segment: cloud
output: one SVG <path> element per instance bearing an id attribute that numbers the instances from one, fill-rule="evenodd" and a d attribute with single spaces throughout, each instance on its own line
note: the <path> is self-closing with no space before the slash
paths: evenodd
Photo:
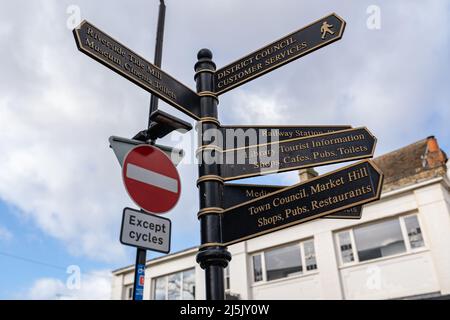
<path id="1" fill-rule="evenodd" d="M 0 62 L 4 74 L 8 74 L 8 79 L 0 88 L 0 126 L 1 130 L 0 149 L 0 199 L 17 207 L 23 217 L 28 218 L 47 234 L 63 242 L 71 253 L 76 256 L 84 255 L 95 260 L 124 263 L 128 260 L 125 248 L 118 241 L 122 209 L 127 206 L 135 207 L 122 185 L 120 168 L 108 143 L 109 135 L 131 137 L 147 125 L 149 94 L 77 51 L 71 30 L 66 27 L 68 1 L 47 1 L 35 2 L 19 1 L 16 5 L 0 13 L 0 56 L 10 57 L 10 63 Z M 185 222 L 180 224 L 174 223 L 174 232 L 181 237 L 191 237 L 198 224 L 195 213 L 198 207 L 197 200 L 188 186 L 194 186 L 198 168 L 191 162 L 178 166 L 183 183 L 182 199 L 170 216 Z M 195 148 L 193 144 L 196 140 L 189 136 L 180 142 L 187 154 Z M 83 12 L 88 16 L 92 3 L 83 0 L 79 4 Z M 170 145 L 177 146 L 179 139 L 175 133 L 173 139 L 165 139 Z M 192 241 L 184 240 L 178 245 L 198 243 L 196 235 Z M 114 28 L 104 27 L 106 32 L 114 34 Z M 114 22 L 107 16 L 109 27 L 114 26 Z M 92 10 L 96 12 L 101 4 L 96 4 Z M 13 12 L 17 15 L 16 19 L 9 19 Z M 141 40 L 134 38 L 135 43 L 142 44 Z M 123 18 L 135 22 L 133 17 Z M 175 240 L 172 247 L 178 247 Z"/>
<path id="2" fill-rule="evenodd" d="M 4 241 L 6 242 L 10 241 L 13 237 L 13 234 L 6 228 L 0 225 L 0 241 Z"/>
<path id="3" fill-rule="evenodd" d="M 283 104 L 281 97 L 275 93 L 255 92 L 240 91 L 235 95 L 233 97 L 233 101 L 232 106 L 238 110 L 244 110 L 246 111 L 241 113 L 235 112 L 226 112 L 234 118 L 233 121 L 237 124 L 245 124 L 249 123 L 258 124 L 263 124 L 268 122 L 269 120 L 271 124 L 281 123 L 286 118 L 285 114 L 288 110 L 287 104 Z"/>
<path id="4" fill-rule="evenodd" d="M 25 299 L 36 300 L 109 300 L 111 296 L 111 275 L 109 271 L 96 271 L 86 275 L 82 275 L 81 280 L 81 285 L 79 289 L 69 289 L 65 283 L 59 279 L 53 278 L 42 278 L 35 281 L 31 287 L 25 294 Z"/>

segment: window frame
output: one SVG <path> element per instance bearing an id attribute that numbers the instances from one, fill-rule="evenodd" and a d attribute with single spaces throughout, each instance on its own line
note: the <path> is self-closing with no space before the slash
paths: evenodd
<path id="1" fill-rule="evenodd" d="M 267 248 L 249 255 L 250 263 L 252 272 L 251 273 L 251 285 L 254 286 L 265 284 L 275 283 L 278 281 L 284 281 L 301 277 L 307 276 L 318 273 L 319 271 L 317 256 L 316 257 L 316 264 L 317 268 L 312 270 L 306 270 L 306 259 L 304 247 L 304 243 L 312 241 L 314 249 L 314 254 L 316 255 L 316 245 L 314 237 L 299 241 L 287 243 Z M 267 280 L 267 272 L 265 252 L 269 250 L 286 247 L 289 246 L 298 246 L 300 250 L 301 259 L 302 267 L 302 271 L 293 275 L 272 280 Z M 262 280 L 258 281 L 255 281 L 255 272 L 253 256 L 254 257 L 259 255 L 261 256 L 261 260 Z"/>
<path id="2" fill-rule="evenodd" d="M 334 232 L 335 247 L 337 252 L 339 264 L 340 267 L 345 267 L 354 266 L 360 264 L 369 263 L 385 259 L 393 258 L 405 255 L 423 251 L 428 249 L 423 229 L 423 226 L 419 216 L 419 212 L 411 213 L 383 219 L 371 221 L 370 222 L 354 226 L 350 228 L 339 230 Z M 354 235 L 354 229 L 364 226 L 376 223 L 385 222 L 385 221 L 396 220 L 399 222 L 402 237 L 405 244 L 405 251 L 403 252 L 387 256 L 364 261 L 360 262 L 358 252 Z M 416 216 L 421 232 L 424 244 L 422 247 L 415 248 L 411 248 L 411 247 L 404 219 L 412 216 Z M 348 232 L 350 236 L 354 261 L 350 262 L 343 262 L 341 249 L 340 247 L 339 234 L 343 233 Z"/>

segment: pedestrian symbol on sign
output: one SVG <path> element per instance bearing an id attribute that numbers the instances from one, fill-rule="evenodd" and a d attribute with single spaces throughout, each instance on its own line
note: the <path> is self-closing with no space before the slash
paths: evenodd
<path id="1" fill-rule="evenodd" d="M 334 34 L 334 30 L 333 32 L 330 28 L 333 28 L 333 25 L 327 23 L 329 22 L 325 21 L 324 21 L 321 28 L 322 35 L 322 39 L 325 39 L 327 34 L 328 33 L 332 35 Z"/>

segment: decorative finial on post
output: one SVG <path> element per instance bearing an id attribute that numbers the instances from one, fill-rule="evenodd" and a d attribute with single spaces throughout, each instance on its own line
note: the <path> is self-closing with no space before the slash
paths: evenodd
<path id="1" fill-rule="evenodd" d="M 204 48 L 200 50 L 197 55 L 198 60 L 212 60 L 213 56 L 212 52 L 208 49 Z"/>

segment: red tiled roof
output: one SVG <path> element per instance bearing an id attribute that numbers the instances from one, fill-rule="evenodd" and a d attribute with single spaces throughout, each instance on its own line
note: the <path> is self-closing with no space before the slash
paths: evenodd
<path id="1" fill-rule="evenodd" d="M 429 137 L 383 155 L 373 159 L 375 163 L 385 175 L 384 180 L 383 191 L 389 191 L 436 177 L 442 176 L 446 174 L 446 165 L 447 157 L 442 150 L 435 152 L 430 152 L 430 141 L 435 142 L 437 147 L 437 142 L 434 137 Z"/>

